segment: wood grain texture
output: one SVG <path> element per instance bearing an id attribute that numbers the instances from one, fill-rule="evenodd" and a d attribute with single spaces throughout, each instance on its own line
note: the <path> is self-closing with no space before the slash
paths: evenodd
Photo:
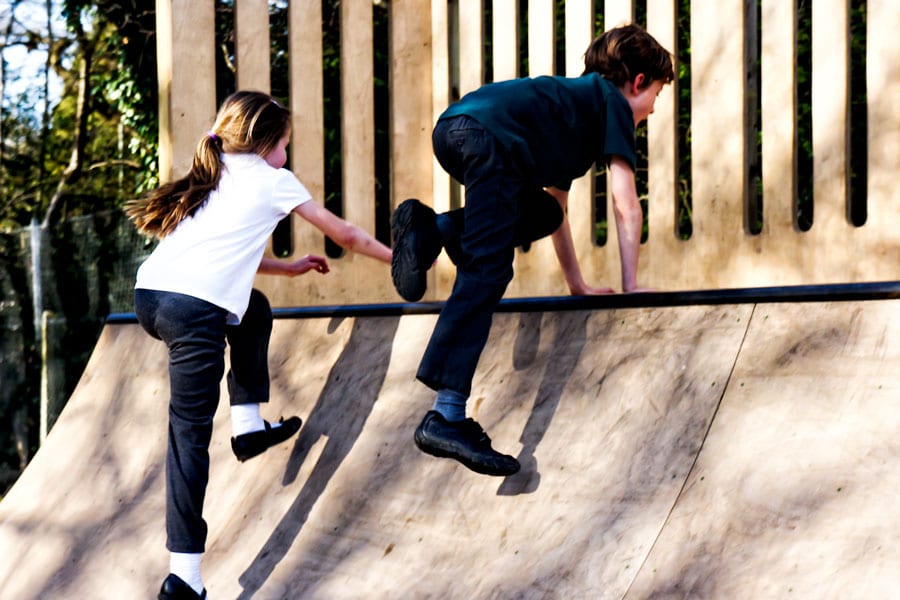
<path id="1" fill-rule="evenodd" d="M 887 597 L 898 581 L 893 492 L 897 488 L 898 431 L 900 300 L 843 303 L 739 305 L 498 314 L 474 384 L 468 412 L 483 424 L 497 449 L 519 456 L 524 470 L 508 479 L 476 475 L 454 462 L 422 455 L 412 444 L 412 434 L 434 396 L 413 378 L 435 315 L 276 320 L 271 347 L 272 396 L 264 417 L 298 414 L 305 422 L 298 437 L 242 465 L 230 454 L 227 400 L 223 396 L 211 448 L 212 469 L 205 514 L 211 530 L 203 570 L 210 593 L 218 598 L 501 597 L 583 598 L 837 596 Z M 167 570 L 163 525 L 163 473 L 167 388 L 165 348 L 134 325 L 107 325 L 80 385 L 28 470 L 0 505 L 0 553 L 18 558 L 0 565 L 0 588 L 11 597 L 84 597 L 99 586 L 119 596 L 145 597 L 153 593 Z"/>

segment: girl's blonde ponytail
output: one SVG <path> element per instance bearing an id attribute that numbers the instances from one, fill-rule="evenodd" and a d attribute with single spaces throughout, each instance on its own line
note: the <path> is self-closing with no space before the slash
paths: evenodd
<path id="1" fill-rule="evenodd" d="M 214 128 L 202 137 L 196 147 L 191 168 L 186 176 L 163 185 L 141 198 L 126 203 L 125 212 L 142 234 L 162 238 L 174 230 L 181 221 L 195 213 L 205 202 L 210 194 L 218 185 L 222 169 L 222 153 L 255 153 L 264 157 L 288 131 L 290 120 L 288 111 L 268 95 L 260 92 L 240 91 L 228 97 L 220 109 Z"/>

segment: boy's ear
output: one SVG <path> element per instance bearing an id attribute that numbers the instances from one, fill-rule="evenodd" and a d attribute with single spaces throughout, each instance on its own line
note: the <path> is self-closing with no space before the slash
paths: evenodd
<path id="1" fill-rule="evenodd" d="M 649 83 L 644 73 L 638 73 L 631 82 L 629 87 L 632 94 L 636 94 L 644 87 Z"/>

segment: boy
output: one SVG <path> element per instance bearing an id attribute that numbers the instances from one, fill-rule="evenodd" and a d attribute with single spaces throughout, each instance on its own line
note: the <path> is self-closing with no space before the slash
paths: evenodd
<path id="1" fill-rule="evenodd" d="M 541 77 L 488 84 L 462 98 L 442 113 L 433 132 L 434 154 L 444 169 L 465 187 L 465 208 L 438 215 L 414 198 L 400 204 L 392 217 L 393 251 L 392 278 L 397 291 L 407 302 L 420 300 L 426 289 L 426 273 L 443 247 L 458 270 L 454 287 L 440 314 L 416 376 L 437 392 L 437 399 L 414 434 L 416 445 L 433 456 L 453 458 L 478 473 L 500 476 L 515 474 L 521 467 L 515 458 L 495 451 L 481 426 L 465 414 L 475 368 L 488 337 L 493 312 L 512 278 L 514 247 L 550 235 L 571 294 L 613 293 L 612 288 L 592 288 L 582 278 L 565 212 L 571 180 L 584 175 L 595 162 L 608 165 L 619 243 L 623 292 L 641 291 L 637 281 L 638 254 L 643 214 L 635 188 L 635 127 L 653 112 L 655 100 L 664 85 L 675 79 L 670 54 L 652 36 L 634 24 L 610 30 L 594 40 L 585 55 L 585 72 L 579 78 Z"/>

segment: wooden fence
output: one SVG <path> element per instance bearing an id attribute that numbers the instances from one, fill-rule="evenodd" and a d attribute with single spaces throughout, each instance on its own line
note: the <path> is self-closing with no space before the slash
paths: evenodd
<path id="1" fill-rule="evenodd" d="M 690 39 L 689 129 L 679 124 L 679 85 L 666 86 L 647 125 L 648 234 L 640 252 L 640 284 L 662 290 L 900 280 L 900 205 L 894 192 L 900 165 L 900 8 L 894 0 L 810 0 L 811 74 L 811 122 L 812 175 L 804 180 L 799 171 L 798 30 L 800 3 L 782 0 L 691 2 L 688 31 L 681 30 L 677 1 L 567 0 L 561 15 L 554 0 L 389 0 L 389 74 L 390 204 L 417 196 L 441 211 L 459 202 L 459 193 L 431 156 L 430 133 L 436 117 L 454 97 L 491 80 L 547 74 L 578 76 L 598 18 L 608 28 L 632 20 L 639 11 L 648 30 L 678 56 L 680 37 Z M 161 165 L 163 178 L 187 170 L 196 141 L 212 122 L 216 110 L 214 0 L 157 0 L 161 104 Z M 373 3 L 368 0 L 345 0 L 340 3 L 343 215 L 372 232 L 376 231 L 373 66 Z M 324 197 L 324 168 L 322 0 L 289 1 L 289 102 L 293 115 L 292 168 L 319 201 Z M 260 277 L 257 283 L 279 305 L 400 301 L 391 286 L 388 268 L 363 257 L 348 255 L 332 260 L 333 274 L 292 279 Z M 597 244 L 595 202 L 604 179 L 589 174 L 572 185 L 569 213 L 578 254 L 589 283 L 620 286 L 618 250 L 613 226 L 604 244 Z M 269 1 L 235 0 L 237 87 L 270 89 Z M 863 175 L 864 220 L 850 218 L 851 143 L 851 45 L 851 8 L 864 11 L 864 63 L 863 119 L 867 140 L 866 160 L 854 169 Z M 516 274 L 506 296 L 564 295 L 566 288 L 548 238 L 516 254 Z M 324 252 L 322 235 L 294 216 L 292 237 L 295 253 Z M 446 298 L 455 274 L 443 254 L 434 269 L 426 300 Z M 798 193 L 811 187 L 814 219 L 809 229 L 797 225 Z M 689 182 L 691 235 L 679 234 L 679 189 Z M 690 169 L 686 178 L 679 143 L 689 134 Z"/>

